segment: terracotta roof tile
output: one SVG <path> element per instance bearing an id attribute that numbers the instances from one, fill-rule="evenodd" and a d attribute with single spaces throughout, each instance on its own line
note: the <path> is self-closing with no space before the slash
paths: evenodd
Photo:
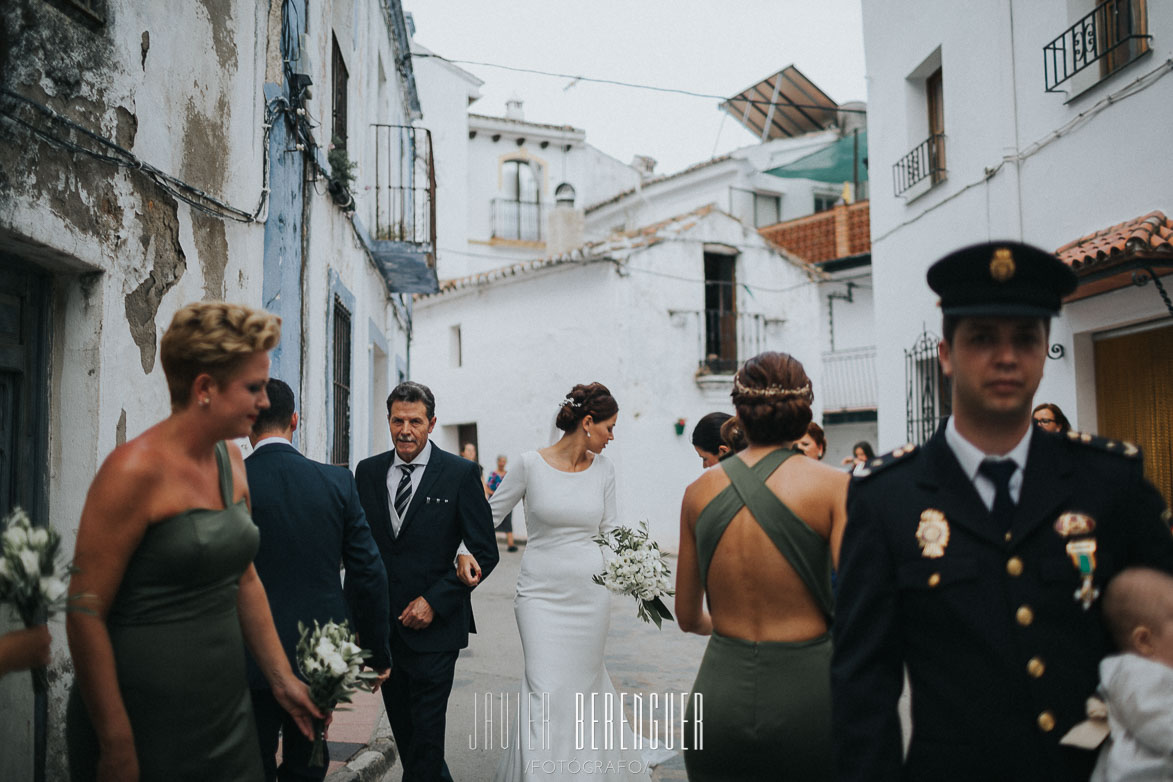
<path id="1" fill-rule="evenodd" d="M 1173 256 L 1173 223 L 1162 211 L 1154 211 L 1146 215 L 1101 230 L 1064 245 L 1056 250 L 1058 257 L 1078 273 L 1112 265 L 1136 256 Z"/>

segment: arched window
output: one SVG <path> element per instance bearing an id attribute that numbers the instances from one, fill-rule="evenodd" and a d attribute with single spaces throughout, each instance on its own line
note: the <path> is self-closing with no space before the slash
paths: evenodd
<path id="1" fill-rule="evenodd" d="M 529 241 L 542 241 L 542 213 L 540 193 L 541 168 L 536 162 L 518 159 L 505 161 L 502 165 L 502 185 L 503 197 L 493 201 L 493 237 Z"/>

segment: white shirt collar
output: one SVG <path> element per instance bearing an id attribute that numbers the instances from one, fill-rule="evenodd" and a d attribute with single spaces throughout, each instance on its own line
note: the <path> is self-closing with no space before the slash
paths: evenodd
<path id="1" fill-rule="evenodd" d="M 981 463 L 988 458 L 1013 461 L 1021 472 L 1025 469 L 1031 436 L 1034 428 L 1032 424 L 1017 444 L 1007 454 L 987 454 L 963 437 L 956 427 L 955 418 L 951 416 L 946 424 L 945 438 L 968 479 L 972 482 L 977 478 Z"/>
<path id="2" fill-rule="evenodd" d="M 432 449 L 432 443 L 430 438 L 420 453 L 410 462 L 404 461 L 400 456 L 397 450 L 393 449 L 393 454 L 392 469 L 396 468 L 400 465 L 409 463 L 418 467 L 426 467 L 429 460 Z"/>
<path id="3" fill-rule="evenodd" d="M 270 436 L 258 441 L 253 447 L 252 453 L 254 453 L 261 448 L 268 445 L 277 444 L 292 445 L 290 441 L 280 436 Z"/>

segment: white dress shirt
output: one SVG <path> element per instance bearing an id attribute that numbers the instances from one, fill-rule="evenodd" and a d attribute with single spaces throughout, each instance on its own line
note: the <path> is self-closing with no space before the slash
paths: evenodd
<path id="1" fill-rule="evenodd" d="M 291 442 L 283 437 L 279 436 L 272 436 L 261 439 L 253 446 L 249 457 L 262 447 L 273 444 L 278 444 L 291 445 Z"/>
<path id="2" fill-rule="evenodd" d="M 958 431 L 955 424 L 955 419 L 951 416 L 946 425 L 945 438 L 966 476 L 973 485 L 988 509 L 992 510 L 996 492 L 995 484 L 990 478 L 978 471 L 982 462 L 988 459 L 998 461 L 1008 460 L 1015 463 L 1016 468 L 1009 481 L 1009 491 L 1011 499 L 1017 505 L 1020 497 L 1030 440 L 1034 427 L 1033 423 L 1017 445 L 1006 454 L 988 454 L 964 438 Z"/>
<path id="3" fill-rule="evenodd" d="M 404 461 L 395 450 L 394 452 L 392 464 L 387 474 L 386 482 L 391 521 L 394 533 L 398 535 L 402 522 L 396 510 L 394 501 L 403 473 L 399 466 L 405 464 L 415 465 L 415 469 L 411 470 L 411 500 L 414 500 L 415 495 L 419 488 L 424 473 L 431 454 L 432 444 L 429 440 L 420 453 L 410 462 Z"/>

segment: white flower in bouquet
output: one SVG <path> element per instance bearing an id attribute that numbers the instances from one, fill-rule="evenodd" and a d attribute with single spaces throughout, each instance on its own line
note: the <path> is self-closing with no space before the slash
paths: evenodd
<path id="1" fill-rule="evenodd" d="M 610 550 L 614 554 L 605 561 L 603 573 L 592 576 L 594 582 L 604 586 L 613 593 L 633 596 L 638 600 L 637 615 L 646 622 L 654 621 L 661 628 L 663 619 L 673 620 L 672 615 L 662 598 L 675 594 L 671 588 L 671 570 L 657 544 L 649 538 L 647 523 L 641 522 L 637 531 L 627 527 L 619 527 L 604 535 L 596 537 L 594 541 Z"/>
<path id="2" fill-rule="evenodd" d="M 27 628 L 43 623 L 55 614 L 65 609 L 68 603 L 66 580 L 72 568 L 60 555 L 60 535 L 55 529 L 33 526 L 28 516 L 21 508 L 16 507 L 0 523 L 0 603 L 8 603 L 16 610 Z M 48 688 L 45 668 L 35 668 L 32 673 L 35 691 L 42 692 Z"/>
<path id="3" fill-rule="evenodd" d="M 361 683 L 377 679 L 377 673 L 360 671 L 364 659 L 371 653 L 358 647 L 346 621 L 340 624 L 332 622 L 320 627 L 315 619 L 312 631 L 302 623 L 298 623 L 300 638 L 296 648 L 296 654 L 298 667 L 309 688 L 311 697 L 317 707 L 324 712 L 334 710 L 339 703 L 349 703 L 353 694 Z M 324 750 L 325 746 L 324 721 L 314 719 L 314 742 L 310 760 L 310 766 L 325 766 Z"/>

